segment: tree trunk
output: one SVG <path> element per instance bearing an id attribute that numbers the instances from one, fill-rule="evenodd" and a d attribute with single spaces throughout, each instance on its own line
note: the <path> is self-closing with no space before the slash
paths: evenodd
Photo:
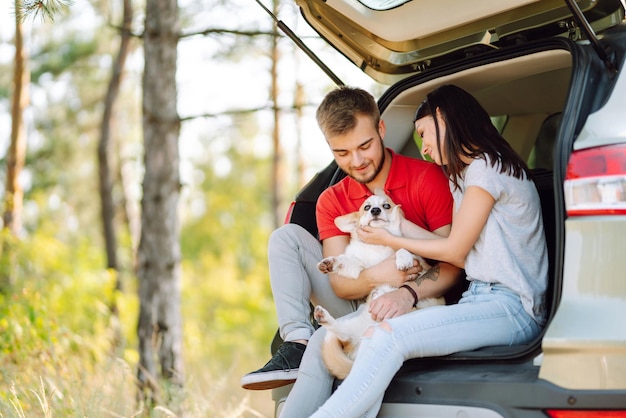
<path id="1" fill-rule="evenodd" d="M 134 168 L 134 163 L 125 161 L 122 159 L 118 167 L 118 182 L 121 188 L 122 200 L 121 204 L 124 208 L 123 214 L 124 216 L 124 223 L 128 229 L 130 236 L 131 246 L 133 254 L 133 260 L 136 259 L 136 254 L 138 247 L 138 243 L 140 239 L 141 224 L 140 209 L 139 204 L 136 203 L 132 191 L 134 184 L 134 178 L 133 174 Z M 125 143 L 121 142 L 117 142 L 118 148 L 117 155 L 125 156 Z"/>
<path id="2" fill-rule="evenodd" d="M 160 364 L 160 375 L 172 383 L 182 385 L 183 379 L 182 338 L 182 322 L 180 310 L 180 258 L 179 225 L 177 209 L 180 190 L 178 142 L 180 123 L 176 105 L 177 99 L 176 75 L 178 31 L 178 8 L 176 0 L 147 0 L 146 7 L 144 42 L 145 65 L 143 79 L 143 103 L 144 155 L 145 173 L 143 183 L 142 210 L 142 229 L 138 252 L 138 271 L 140 306 L 138 329 L 140 363 L 138 371 L 138 380 L 142 390 L 142 398 L 151 402 L 157 394 L 155 385 L 157 374 L 155 363 L 155 350 L 158 350 L 158 360 Z"/>
<path id="3" fill-rule="evenodd" d="M 132 13 L 131 0 L 123 0 L 123 17 L 122 30 L 120 36 L 120 47 L 114 65 L 105 100 L 98 150 L 99 174 L 99 181 L 102 223 L 107 260 L 107 267 L 115 276 L 115 290 L 122 290 L 122 285 L 117 256 L 117 238 L 115 226 L 115 219 L 116 207 L 113 196 L 114 173 L 117 172 L 112 161 L 115 154 L 115 143 L 111 134 L 114 120 L 114 106 L 118 96 L 131 36 Z M 112 321 L 113 326 L 113 336 L 112 346 L 114 350 L 121 346 L 123 334 L 118 320 Z M 115 294 L 110 301 L 109 309 L 114 319 L 119 319 L 119 311 Z"/>
<path id="4" fill-rule="evenodd" d="M 3 216 L 4 228 L 11 230 L 14 235 L 19 236 L 22 229 L 22 217 L 23 191 L 19 181 L 19 177 L 24 167 L 26 147 L 26 131 L 23 114 L 29 102 L 29 91 L 30 73 L 28 65 L 27 50 L 24 45 L 22 21 L 19 16 L 20 0 L 15 0 L 15 46 L 14 77 L 11 116 L 12 116 L 11 139 L 10 145 L 7 155 L 7 168 L 5 198 L 5 206 Z"/>
<path id="5" fill-rule="evenodd" d="M 296 79 L 294 100 L 295 116 L 295 122 L 296 130 L 295 128 L 296 142 L 295 152 L 296 166 L 296 177 L 298 180 L 297 185 L 298 189 L 302 188 L 308 180 L 305 176 L 306 164 L 305 160 L 302 156 L 302 131 L 303 109 L 305 101 L 304 85 Z"/>
<path id="6" fill-rule="evenodd" d="M 119 270 L 117 258 L 117 243 L 115 225 L 115 204 L 112 191 L 116 171 L 112 162 L 115 148 L 111 133 L 113 122 L 113 110 L 120 88 L 122 77 L 131 37 L 132 9 L 130 0 L 123 0 L 123 22 L 122 26 L 120 48 L 114 65 L 105 100 L 98 151 L 101 209 L 102 222 L 107 258 L 107 269 Z M 121 290 L 121 285 L 118 275 L 116 289 Z"/>
<path id="7" fill-rule="evenodd" d="M 280 113 L 278 101 L 279 92 L 278 73 L 279 52 L 278 45 L 279 34 L 275 25 L 273 31 L 271 54 L 271 98 L 273 106 L 273 116 L 274 124 L 272 136 L 273 140 L 273 147 L 272 176 L 271 174 L 272 181 L 271 190 L 273 219 L 275 228 L 279 226 L 282 222 L 284 215 L 281 211 L 282 207 L 281 205 L 282 199 L 281 192 L 281 180 L 283 177 L 283 151 L 280 142 Z M 278 12 L 279 0 L 273 0 L 273 12 L 275 16 Z"/>

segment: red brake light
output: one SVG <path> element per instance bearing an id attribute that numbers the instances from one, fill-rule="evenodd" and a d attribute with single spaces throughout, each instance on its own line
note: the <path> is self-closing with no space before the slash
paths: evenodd
<path id="1" fill-rule="evenodd" d="M 573 152 L 569 160 L 564 187 L 566 208 L 569 216 L 603 215 L 626 214 L 626 144 L 613 145 L 581 150 Z"/>
<path id="2" fill-rule="evenodd" d="M 546 412 L 549 417 L 554 418 L 622 418 L 626 417 L 626 410 L 617 411 L 613 410 L 610 411 L 606 410 L 548 410 L 544 412 Z"/>

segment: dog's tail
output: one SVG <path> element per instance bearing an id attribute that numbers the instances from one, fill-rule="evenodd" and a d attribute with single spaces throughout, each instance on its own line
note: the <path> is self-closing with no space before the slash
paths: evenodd
<path id="1" fill-rule="evenodd" d="M 340 379 L 345 379 L 348 375 L 353 365 L 356 348 L 352 342 L 340 340 L 334 332 L 327 331 L 322 347 L 322 358 L 331 374 Z"/>
<path id="2" fill-rule="evenodd" d="M 421 309 L 433 306 L 441 305 L 445 305 L 446 303 L 445 298 L 443 297 L 440 297 L 436 298 L 429 298 L 420 300 L 416 306 L 417 309 Z"/>

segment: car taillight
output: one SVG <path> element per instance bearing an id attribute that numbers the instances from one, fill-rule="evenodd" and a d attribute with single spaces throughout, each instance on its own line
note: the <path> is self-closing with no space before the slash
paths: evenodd
<path id="1" fill-rule="evenodd" d="M 546 413 L 549 417 L 554 418 L 622 418 L 626 417 L 626 410 L 581 410 L 547 410 Z"/>
<path id="2" fill-rule="evenodd" d="M 626 214 L 626 144 L 619 144 L 581 150 L 573 152 L 568 163 L 566 178 L 564 183 L 565 203 L 568 216 L 605 215 Z"/>

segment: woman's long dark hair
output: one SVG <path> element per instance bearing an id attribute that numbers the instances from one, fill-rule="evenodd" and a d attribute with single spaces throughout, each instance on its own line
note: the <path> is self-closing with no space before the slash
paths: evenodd
<path id="1" fill-rule="evenodd" d="M 493 168 L 500 163 L 500 172 L 522 179 L 530 177 L 528 168 L 525 163 L 496 129 L 486 111 L 475 98 L 464 90 L 454 85 L 442 85 L 428 94 L 425 100 L 420 104 L 415 115 L 414 122 L 426 116 L 432 116 L 435 124 L 438 151 L 440 156 L 447 155 L 448 164 L 442 167 L 455 186 L 459 189 L 459 179 L 466 165 L 461 159 L 462 156 L 485 159 L 485 155 L 489 156 Z M 439 139 L 440 131 L 436 113 L 438 108 L 446 127 L 446 134 L 444 140 L 444 148 L 442 151 Z"/>

